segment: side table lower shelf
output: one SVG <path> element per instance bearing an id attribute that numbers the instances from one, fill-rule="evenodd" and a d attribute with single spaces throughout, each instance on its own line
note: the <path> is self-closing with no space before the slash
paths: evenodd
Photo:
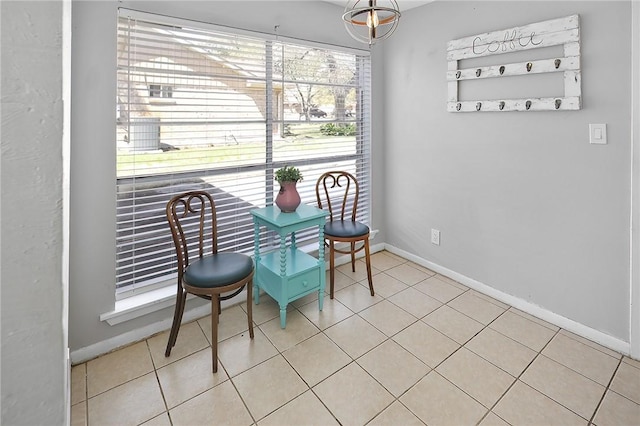
<path id="1" fill-rule="evenodd" d="M 280 310 L 281 327 L 285 329 L 286 319 L 286 311 L 288 303 L 316 291 L 319 291 L 319 309 L 322 310 L 324 291 L 324 282 L 318 259 L 294 248 L 288 247 L 285 251 L 285 261 L 283 265 L 281 252 L 277 250 L 261 255 L 256 267 L 256 272 L 254 278 L 254 303 L 259 304 L 259 289 L 261 288 L 274 299 L 278 302 Z"/>

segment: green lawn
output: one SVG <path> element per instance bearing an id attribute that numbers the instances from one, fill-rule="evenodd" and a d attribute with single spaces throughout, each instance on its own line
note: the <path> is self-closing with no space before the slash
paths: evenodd
<path id="1" fill-rule="evenodd" d="M 208 147 L 184 148 L 162 152 L 154 151 L 139 151 L 135 152 L 125 151 L 119 151 L 117 159 L 117 174 L 118 178 L 139 175 L 174 173 L 210 168 L 215 164 L 220 167 L 239 166 L 254 164 L 263 164 L 266 160 L 265 149 L 265 141 L 250 143 L 244 143 L 236 145 L 221 145 Z M 317 124 L 304 124 L 289 126 L 293 135 L 274 142 L 273 153 L 273 161 L 292 161 L 330 155 L 327 148 L 327 142 L 331 142 L 331 152 L 341 152 L 355 151 L 355 137 L 329 137 L 320 134 Z"/>

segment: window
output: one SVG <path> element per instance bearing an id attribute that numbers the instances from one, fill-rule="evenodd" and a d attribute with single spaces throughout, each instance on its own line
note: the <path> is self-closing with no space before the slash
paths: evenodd
<path id="1" fill-rule="evenodd" d="M 171 86 L 164 86 L 156 84 L 149 84 L 149 97 L 154 98 L 162 97 L 163 98 L 171 98 L 173 90 Z"/>
<path id="2" fill-rule="evenodd" d="M 188 190 L 205 189 L 214 195 L 218 214 L 219 249 L 252 253 L 254 238 L 250 210 L 272 204 L 279 188 L 273 178 L 274 171 L 287 164 L 301 169 L 305 179 L 297 185 L 303 202 L 315 205 L 315 182 L 321 173 L 330 169 L 348 170 L 359 178 L 361 185 L 359 220 L 369 223 L 370 141 L 370 61 L 367 52 L 329 48 L 315 44 L 291 43 L 244 32 L 233 33 L 208 25 L 120 9 L 118 22 L 117 147 L 117 240 L 116 291 L 119 298 L 161 284 L 175 276 L 175 254 L 164 212 L 167 201 L 174 194 Z M 316 231 L 297 236 L 299 245 L 317 236 Z M 152 98 L 171 98 L 171 102 L 154 102 Z M 260 237 L 268 244 L 266 232 Z"/>
<path id="3" fill-rule="evenodd" d="M 149 97 L 160 97 L 161 93 L 161 85 L 158 85 L 152 84 L 150 85 L 149 86 Z"/>

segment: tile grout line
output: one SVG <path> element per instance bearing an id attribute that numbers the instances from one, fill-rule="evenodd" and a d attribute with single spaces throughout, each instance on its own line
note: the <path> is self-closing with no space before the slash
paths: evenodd
<path id="1" fill-rule="evenodd" d="M 391 395 L 393 399 L 391 403 L 383 408 L 380 412 L 376 413 L 373 418 L 372 418 L 367 421 L 367 424 L 372 421 L 388 408 L 395 402 L 405 405 L 399 400 L 400 396 L 397 397 L 388 390 L 385 385 L 373 376 L 363 366 L 359 364 L 357 360 L 361 358 L 367 354 L 387 341 L 392 340 L 392 336 L 387 336 L 383 331 L 378 329 L 375 325 L 371 323 L 358 314 L 363 311 L 372 307 L 386 300 L 393 304 L 395 306 L 387 297 L 381 296 L 382 300 L 371 305 L 363 309 L 358 312 L 354 312 L 351 308 L 347 307 L 352 313 L 350 316 L 334 324 L 327 328 L 327 329 L 332 327 L 347 319 L 352 317 L 357 316 L 375 329 L 381 332 L 385 337 L 383 341 L 368 350 L 356 358 L 354 358 L 343 350 L 338 344 L 325 333 L 326 329 L 324 330 L 320 330 L 319 334 L 323 334 L 326 338 L 334 344 L 352 360 L 346 365 L 340 368 L 327 377 L 322 380 L 312 387 L 302 378 L 298 372 L 289 362 L 284 355 L 282 355 L 285 360 L 298 375 L 309 388 L 309 390 L 313 393 L 332 416 L 340 425 L 341 423 L 335 416 L 333 412 L 327 407 L 325 403 L 316 393 L 313 388 L 318 385 L 345 368 L 354 363 L 359 367 L 370 377 Z M 421 321 L 421 319 L 416 317 L 412 314 L 408 312 L 400 306 L 397 307 L 412 316 L 416 320 L 396 333 L 394 335 L 414 324 Z M 423 379 L 428 374 L 433 370 L 431 370 L 422 376 L 416 383 Z M 414 386 L 412 386 L 403 392 L 401 396 L 407 392 Z M 349 285 L 350 286 L 354 284 L 360 284 L 360 281 L 357 281 Z M 306 316 L 296 307 L 296 308 L 306 319 Z M 314 335 L 302 341 L 308 341 Z M 410 354 L 415 357 L 415 355 L 409 351 L 406 351 Z M 401 282 L 403 282 L 397 278 L 391 277 Z M 423 361 L 416 357 L 420 362 L 424 363 Z M 413 287 L 409 284 L 407 288 Z M 429 368 L 431 367 L 425 364 Z M 299 344 L 303 342 L 299 342 Z M 405 406 L 409 411 L 409 409 Z"/>
<path id="2" fill-rule="evenodd" d="M 347 366 L 352 363 L 353 362 L 357 364 L 359 366 L 374 380 L 378 383 L 388 392 L 394 397 L 394 402 L 397 401 L 401 403 L 401 401 L 399 401 L 399 397 L 395 397 L 394 395 L 390 393 L 388 389 L 374 377 L 356 361 L 358 359 L 370 352 L 377 347 L 389 340 L 392 340 L 392 336 L 386 336 L 386 334 L 382 333 L 386 337 L 384 341 L 373 347 L 363 354 L 361 354 L 358 358 L 354 358 L 350 356 L 351 360 L 351 361 Z M 309 390 L 310 390 L 317 396 L 313 390 L 313 388 L 306 382 L 289 362 L 284 355 L 284 351 L 282 351 L 278 350 L 278 354 L 283 356 L 285 360 L 293 369 L 303 382 L 307 385 L 308 389 Z M 318 328 L 319 332 L 307 338 L 302 341 L 297 343 L 298 344 L 308 340 L 313 337 L 316 336 L 321 333 L 328 339 L 337 345 L 337 343 L 332 340 L 327 334 L 326 336 L 325 330 L 320 330 L 316 325 L 312 323 L 316 328 Z M 349 316 L 351 317 L 354 315 L 356 315 L 372 326 L 378 330 L 378 328 L 376 327 L 364 318 L 360 316 L 358 312 L 353 312 L 352 310 L 353 314 L 353 315 Z M 415 317 L 415 321 L 410 324 L 412 325 L 422 320 L 420 319 L 422 318 L 418 318 L 414 316 L 415 315 L 409 313 L 414 319 Z M 301 314 L 308 320 L 310 321 L 297 307 L 294 307 L 294 310 L 296 310 Z M 384 300 L 388 300 L 388 299 L 384 297 L 382 298 L 384 299 L 377 303 L 366 308 L 364 309 L 367 309 L 383 301 Z M 274 345 L 274 343 L 265 333 L 265 336 L 269 342 L 273 345 Z M 280 406 L 268 414 L 266 415 L 268 415 L 276 411 L 281 408 L 283 407 L 281 406 Z M 453 355 L 453 353 L 457 352 L 460 348 L 464 346 L 464 344 L 463 344 L 451 354 L 449 356 Z M 346 366 L 343 366 L 343 367 L 336 371 L 336 372 L 332 373 L 332 375 L 345 368 Z M 229 377 L 233 384 L 235 389 L 235 384 L 232 377 Z M 418 380 L 418 381 L 422 380 L 428 373 L 424 375 Z M 320 382 L 318 384 L 331 377 L 331 375 L 324 379 Z M 436 329 L 433 329 L 438 333 L 442 334 L 441 332 Z M 267 360 L 264 361 L 258 364 L 256 364 L 256 366 L 261 364 L 267 361 Z M 332 326 L 344 321 L 344 319 L 333 325 Z M 441 303 L 441 307 L 447 303 L 443 303 L 439 301 Z M 344 350 L 338 346 L 338 348 L 344 352 Z M 409 351 L 410 354 L 415 357 L 416 356 Z M 246 404 L 242 398 L 241 396 L 242 400 L 246 407 Z M 398 307 L 401 309 L 406 312 L 402 307 Z M 239 392 L 236 387 L 236 391 L 239 395 Z M 403 392 L 403 395 L 409 390 L 408 388 L 407 391 Z M 430 372 L 434 370 L 436 369 L 434 368 L 429 371 Z M 325 407 L 327 406 L 321 401 Z M 443 362 L 445 361 L 443 360 L 442 362 L 437 365 L 439 365 Z M 449 336 L 447 336 L 443 334 L 443 336 L 447 337 Z M 377 416 L 381 413 L 379 413 L 375 415 Z M 353 283 L 357 285 L 357 282 Z M 432 327 L 427 324 L 426 325 L 430 327 Z M 285 351 L 289 349 L 291 348 L 287 348 Z M 476 333 L 477 335 L 480 331 Z M 272 359 L 273 357 L 272 357 L 268 359 Z M 448 356 L 445 360 L 449 358 Z M 488 327 L 488 325 L 484 327 Z M 295 397 L 297 398 L 299 395 Z M 388 408 L 388 406 L 384 408 Z M 253 419 L 253 415 L 251 415 L 252 417 Z M 254 368 L 255 366 L 251 367 Z M 283 406 L 286 405 L 285 403 Z M 329 412 L 331 412 L 330 409 Z M 314 302 L 309 302 L 312 303 Z M 406 328 L 409 326 L 405 327 Z M 273 356 L 275 357 L 276 355 Z M 248 411 L 248 406 L 247 409 Z"/>
<path id="3" fill-rule="evenodd" d="M 553 339 L 560 332 L 561 328 L 560 327 L 540 350 L 536 351 L 536 355 L 532 359 L 511 384 L 488 410 L 480 420 L 480 422 L 487 417 L 487 416 L 504 397 L 513 386 L 519 381 L 526 385 L 527 384 L 519 379 L 530 366 L 542 353 L 542 352 Z M 436 366 L 433 370 L 443 363 L 457 352 L 476 336 L 486 329 L 493 323 L 514 307 L 510 306 L 499 315 L 487 324 L 470 338 L 455 351 Z M 480 401 L 478 401 L 472 396 L 445 377 L 440 374 L 447 381 L 477 402 L 484 406 Z M 516 340 L 510 337 L 505 335 L 499 331 L 491 328 L 491 330 L 529 349 L 531 348 Z M 484 360 L 510 375 L 510 374 L 492 362 L 477 354 L 473 351 L 467 348 L 470 351 Z M 565 406 L 561 404 L 534 388 L 535 391 L 539 392 L 546 397 L 551 399 L 555 402 L 564 407 Z M 467 316 L 464 312 L 455 311 L 463 315 Z M 493 414 L 501 418 L 501 417 L 494 413 Z M 463 292 L 459 297 L 466 292 Z M 455 308 L 451 307 L 450 308 L 455 310 Z M 486 300 L 490 303 L 492 302 Z"/>
<path id="4" fill-rule="evenodd" d="M 151 353 L 151 350 L 148 339 L 145 339 L 145 344 L 149 353 L 149 357 L 150 357 L 153 368 L 154 373 L 163 401 L 165 409 L 166 414 L 169 419 L 171 425 L 174 425 L 170 415 L 168 405 L 165 394 L 158 375 L 158 369 L 156 365 L 155 361 Z M 145 421 L 152 420 L 150 419 L 146 419 Z M 151 418 L 158 417 L 156 416 Z"/>
<path id="5" fill-rule="evenodd" d="M 247 412 L 251 418 L 254 425 L 257 424 L 257 420 L 255 419 L 254 415 L 249 408 L 245 400 L 242 396 L 231 376 L 227 370 L 222 363 L 220 364 L 224 367 L 223 368 L 227 374 L 229 382 L 230 382 L 234 389 L 237 395 L 240 399 Z M 236 377 L 240 375 L 243 373 L 238 373 Z M 215 387 L 221 384 L 221 383 L 215 386 L 213 387 Z M 247 371 L 249 370 L 244 370 Z"/>
<path id="6" fill-rule="evenodd" d="M 307 320 L 315 327 L 318 329 L 318 333 L 308 337 L 297 343 L 294 346 L 298 345 L 311 339 L 319 334 L 323 335 L 351 359 L 349 363 L 342 367 L 337 370 L 330 375 L 326 377 L 312 387 L 307 382 L 300 374 L 284 355 L 284 352 L 292 348 L 288 348 L 283 351 L 279 350 L 272 341 L 267 334 L 263 333 L 269 342 L 271 344 L 278 350 L 278 354 L 268 359 L 272 359 L 278 355 L 281 355 L 282 357 L 307 387 L 307 390 L 298 395 L 291 400 L 273 410 L 264 417 L 261 420 L 270 415 L 279 409 L 283 407 L 293 400 L 297 398 L 301 395 L 310 390 L 315 396 L 327 410 L 336 421 L 341 424 L 332 411 L 326 405 L 324 401 L 318 396 L 314 390 L 314 386 L 315 387 L 329 378 L 340 371 L 344 369 L 351 364 L 355 363 L 362 368 L 357 362 L 356 359 L 351 356 L 347 353 L 332 339 L 325 333 L 326 329 L 324 330 L 321 329 L 308 318 L 297 306 L 292 310 L 296 310 Z M 346 307 L 353 313 L 350 316 L 341 320 L 327 328 L 327 329 L 332 327 L 346 320 L 347 319 L 357 315 L 366 322 L 368 323 L 365 319 L 359 316 L 357 312 L 353 312 L 350 308 Z M 366 373 L 375 380 L 378 381 L 374 378 L 363 368 Z M 350 286 L 354 284 L 358 284 L 358 282 L 354 282 L 348 286 Z M 256 365 L 256 366 L 261 364 L 265 362 L 265 361 L 262 362 Z M 373 349 L 372 349 L 364 353 L 367 353 Z M 244 404 L 244 399 L 241 398 Z M 254 422 L 257 423 L 257 422 L 254 418 Z M 389 339 L 388 336 L 385 341 Z M 387 300 L 384 297 L 383 300 Z M 377 344 L 374 348 L 378 346 Z M 314 301 L 309 302 L 313 303 Z M 250 368 L 254 368 L 254 366 Z"/>
<path id="7" fill-rule="evenodd" d="M 495 321 L 503 315 L 509 310 L 505 309 L 502 313 L 492 320 L 476 333 L 456 350 L 438 364 L 433 370 L 438 374 L 445 380 L 475 401 L 479 403 L 482 407 L 487 408 L 487 407 L 471 395 L 466 391 L 435 370 L 435 369 L 441 365 L 447 360 L 461 349 L 464 348 L 485 361 L 494 366 L 504 372 L 504 370 L 490 361 L 479 355 L 464 346 L 468 343 L 476 336 L 486 329 Z M 504 396 L 513 386 L 518 380 L 518 378 L 526 369 L 530 364 L 530 362 L 520 374 L 503 393 L 498 399 L 492 406 L 488 408 L 484 415 L 479 419 L 478 424 L 482 422 Z M 463 292 L 459 297 L 467 292 Z M 463 315 L 467 315 L 461 312 L 459 312 Z M 505 373 L 510 374 L 505 371 Z M 452 309 L 456 308 L 451 307 Z M 498 415 L 494 413 L 496 416 Z"/>
<path id="8" fill-rule="evenodd" d="M 394 402 L 396 401 L 400 403 L 401 404 L 422 422 L 422 421 L 410 408 L 405 405 L 400 401 L 400 397 L 408 392 L 413 388 L 415 387 L 417 383 L 418 383 L 426 377 L 431 373 L 433 372 L 438 375 L 458 389 L 462 392 L 467 395 L 475 401 L 477 400 L 467 393 L 467 392 L 460 388 L 455 384 L 450 381 L 436 370 L 437 367 L 441 365 L 448 359 L 454 355 L 456 353 L 468 343 L 469 341 L 483 330 L 488 327 L 490 323 L 486 325 L 480 330 L 476 333 L 463 344 L 461 344 L 454 340 L 450 338 L 450 337 L 436 329 L 430 325 L 422 321 L 428 314 L 420 318 L 419 318 L 414 322 L 410 325 L 404 328 L 403 330 L 414 324 L 420 322 L 426 326 L 431 328 L 432 329 L 436 332 L 451 340 L 457 344 L 458 348 L 451 353 L 438 363 L 436 366 L 432 367 L 423 361 L 416 357 L 416 358 L 422 362 L 430 368 L 430 370 L 426 373 L 418 380 L 398 397 L 392 394 L 392 396 L 394 396 Z M 438 308 L 430 312 L 433 312 L 438 309 L 445 305 L 446 305 L 451 301 L 456 299 L 466 293 L 468 291 L 463 291 L 462 293 L 453 298 L 448 302 L 445 303 L 438 300 L 441 304 Z M 371 376 L 367 370 L 363 370 L 368 374 L 386 390 L 388 391 L 384 385 L 378 381 L 375 377 Z M 415 353 L 414 355 L 411 351 L 408 351 L 405 347 L 404 349 L 406 350 L 413 356 L 415 357 Z M 391 335 L 391 337 L 387 337 L 385 341 L 389 340 L 393 340 Z M 489 411 L 487 411 L 483 417 L 482 416 L 481 420 L 487 415 Z M 374 349 L 372 348 L 367 352 L 367 353 Z M 383 300 L 387 300 L 387 298 L 383 298 Z M 466 316 L 466 314 L 462 313 L 461 314 Z M 388 406 L 384 408 L 387 410 Z M 375 416 L 377 417 L 380 413 L 379 413 Z M 404 310 L 402 307 L 398 307 L 400 308 Z M 413 316 L 414 315 L 409 313 L 409 314 Z M 483 407 L 485 406 L 480 403 Z M 365 320 L 366 321 L 367 320 L 363 318 L 363 320 Z M 396 336 L 399 332 L 395 334 Z M 410 286 L 408 287 L 412 287 L 414 286 Z M 430 297 L 432 296 L 426 295 Z M 392 303 L 394 302 L 389 301 Z M 379 346 L 378 344 L 376 347 Z M 358 361 L 353 360 L 356 362 Z M 356 315 L 358 315 L 357 312 Z"/>
<path id="9" fill-rule="evenodd" d="M 592 425 L 596 415 L 606 396 L 609 391 L 613 391 L 610 387 L 618 371 L 622 362 L 622 356 L 618 361 L 618 363 L 611 376 L 600 399 L 599 400 L 590 419 L 588 419 L 588 425 Z"/>
<path id="10" fill-rule="evenodd" d="M 286 348 L 283 352 L 275 346 L 275 344 L 263 330 L 256 323 L 256 327 L 258 327 L 269 343 L 277 350 L 277 354 L 261 362 L 242 372 L 238 373 L 235 377 L 260 365 L 280 355 L 284 360 L 292 369 L 300 379 L 307 386 L 307 390 L 296 396 L 292 399 L 268 413 L 263 417 L 259 420 L 262 420 L 275 412 L 303 394 L 308 391 L 312 391 L 318 399 L 327 409 L 333 416 L 333 414 L 319 397 L 314 393 L 312 388 L 304 379 L 284 355 L 284 352 L 292 348 Z M 318 333 L 312 334 L 314 335 L 308 337 L 297 343 L 293 347 L 304 342 L 305 342 L 319 334 L 324 334 L 324 331 L 322 330 L 309 319 L 299 308 L 294 306 L 292 311 L 296 311 L 300 314 L 315 327 L 318 329 Z M 253 414 L 250 410 L 236 386 L 231 375 L 227 374 L 233 386 L 243 403 L 245 407 L 249 413 L 254 423 L 257 424 L 257 420 L 255 419 Z M 276 316 L 262 323 L 261 325 L 279 317 Z M 287 315 L 291 314 L 287 311 Z M 338 370 L 339 372 L 342 368 Z M 323 382 L 326 378 L 322 380 Z M 314 301 L 309 302 L 313 303 Z M 327 338 L 329 337 L 325 335 Z"/>
<path id="11" fill-rule="evenodd" d="M 429 374 L 432 372 L 434 372 L 439 375 L 445 380 L 450 383 L 455 387 L 465 394 L 467 395 L 475 401 L 477 401 L 474 397 L 470 395 L 465 391 L 452 382 L 437 371 L 436 370 L 437 367 L 441 365 L 448 359 L 454 355 L 456 353 L 462 348 L 474 337 L 478 334 L 485 329 L 489 327 L 490 324 L 496 320 L 506 312 L 510 309 L 508 308 L 507 308 L 499 315 L 487 324 L 480 330 L 477 332 L 464 343 L 462 344 L 459 343 L 440 331 L 440 330 L 434 328 L 430 325 L 422 321 L 428 314 L 418 319 L 407 327 L 403 328 L 403 330 L 414 324 L 418 322 L 420 322 L 431 328 L 436 332 L 443 335 L 445 337 L 450 339 L 458 345 L 459 345 L 458 348 L 446 357 L 435 366 L 432 368 L 428 365 L 426 364 L 430 369 L 427 373 L 422 376 L 416 383 L 403 392 L 401 396 L 405 394 L 414 387 L 418 383 L 422 380 Z M 447 302 L 441 302 L 440 300 L 436 299 L 441 305 L 437 308 L 430 312 L 430 313 L 446 305 L 448 306 L 448 303 L 467 293 L 470 289 L 467 289 Z M 394 402 L 397 401 L 410 411 L 413 415 L 417 415 L 407 407 L 400 401 L 400 397 L 395 397 L 396 396 L 392 394 L 394 397 Z M 364 371 L 381 385 L 384 389 L 388 391 L 388 389 L 374 377 L 370 375 L 368 371 L 363 369 Z M 482 417 L 480 420 L 484 419 L 491 410 L 490 408 Z M 405 310 L 402 307 L 398 306 L 399 308 L 413 316 L 414 315 L 410 313 Z M 385 343 L 388 340 L 392 340 L 392 335 L 391 337 L 387 337 L 387 339 L 385 339 Z M 463 315 L 469 317 L 465 313 L 460 312 L 456 310 L 456 312 L 458 312 Z M 363 356 L 375 348 L 372 348 L 364 354 L 360 356 Z M 429 277 L 417 283 L 415 283 L 418 284 L 423 281 L 432 277 Z M 411 353 L 411 351 L 408 351 L 411 355 L 415 357 L 415 354 Z M 366 319 L 361 317 L 365 321 L 370 324 Z M 408 286 L 412 288 L 416 284 L 412 285 Z M 376 325 L 371 324 L 373 327 L 377 329 L 378 328 L 374 326 Z M 478 401 L 480 405 L 484 407 L 484 405 Z M 494 304 L 494 305 L 499 307 L 502 308 L 501 306 Z M 488 302 L 493 304 L 491 301 L 485 300 Z M 383 300 L 388 300 L 387 298 L 383 298 Z M 379 413 L 373 418 L 377 417 L 380 413 Z M 359 316 L 359 313 L 355 313 L 355 314 Z M 450 308 L 455 310 L 455 308 L 451 307 Z M 354 362 L 356 362 L 357 364 L 357 362 L 354 358 Z M 388 406 L 384 408 L 387 410 Z M 388 302 L 392 303 L 394 302 L 390 301 Z M 424 361 L 420 360 L 420 361 L 424 363 Z M 430 296 L 427 294 L 428 297 L 432 297 Z M 398 280 L 402 282 L 402 281 L 398 279 Z M 415 289 L 418 291 L 420 290 Z M 378 347 L 379 345 L 375 346 Z M 511 386 L 507 389 L 508 390 Z M 472 319 L 474 318 L 468 317 L 471 318 Z M 396 333 L 397 334 L 400 332 Z"/>
<path id="12" fill-rule="evenodd" d="M 341 348 L 326 335 L 322 329 L 320 332 L 298 343 L 299 344 L 312 338 L 320 334 L 324 335 L 327 339 L 333 343 L 344 353 L 351 358 L 351 362 L 335 371 L 330 375 L 314 385 L 315 386 L 310 386 L 307 382 L 289 361 L 284 355 L 283 353 L 280 353 L 285 361 L 305 384 L 308 389 L 295 397 L 281 406 L 277 408 L 270 413 L 266 417 L 281 408 L 285 406 L 289 403 L 295 399 L 299 397 L 308 391 L 310 391 L 326 409 L 339 425 L 342 425 L 334 414 L 320 397 L 314 390 L 314 387 L 318 385 L 326 380 L 333 375 L 347 367 L 347 366 L 356 361 L 352 358 Z M 301 312 L 300 312 L 303 316 L 305 315 Z"/>
<path id="13" fill-rule="evenodd" d="M 84 376 L 85 386 L 85 399 L 84 401 L 85 405 L 86 421 L 86 425 L 88 426 L 89 424 L 89 410 L 88 403 L 89 399 L 88 394 L 88 361 L 84 363 L 85 365 L 85 372 Z"/>
<path id="14" fill-rule="evenodd" d="M 356 361 L 363 357 L 379 346 L 388 341 L 393 341 L 392 336 L 388 336 L 364 318 L 360 317 L 358 313 L 353 313 L 369 324 L 384 335 L 385 335 L 385 340 L 376 345 L 356 358 L 354 358 L 343 350 L 337 343 L 331 339 L 328 335 L 324 334 L 324 330 L 321 331 L 324 335 L 351 359 L 351 362 L 340 368 L 324 379 L 317 383 L 314 387 L 318 385 L 345 368 L 354 363 L 359 367 L 373 380 L 389 393 L 393 398 L 392 402 L 371 418 L 364 424 L 368 424 L 372 421 L 388 408 L 396 401 L 404 406 L 400 400 L 400 397 L 410 390 L 413 386 L 403 392 L 400 396 L 396 397 L 391 391 L 365 368 Z M 316 394 L 313 388 L 310 389 L 327 409 L 340 425 L 342 425 L 322 399 Z M 416 383 L 423 379 L 429 373 L 425 373 Z M 408 353 L 415 357 L 414 354 L 407 350 Z M 413 324 L 417 323 L 421 319 L 417 319 Z M 425 363 L 416 357 L 420 362 Z M 426 363 L 425 365 L 430 368 Z M 383 300 L 387 300 L 385 297 Z"/>
<path id="15" fill-rule="evenodd" d="M 518 375 L 513 382 L 498 399 L 491 407 L 487 413 L 491 412 L 513 387 L 516 383 L 520 382 L 527 386 L 530 386 L 524 382 L 520 380 L 522 376 L 539 356 L 542 355 L 542 351 L 546 348 L 553 339 L 558 334 L 560 330 L 556 330 L 553 336 L 549 340 L 536 354 L 526 366 Z M 537 392 L 559 404 L 560 405 L 564 406 L 536 389 L 532 388 Z M 498 414 L 494 412 L 495 415 L 502 419 Z"/>
<path id="16" fill-rule="evenodd" d="M 541 391 L 519 379 L 527 370 L 533 362 L 541 356 L 546 357 L 543 353 L 544 350 L 559 334 L 593 349 L 597 351 L 597 349 L 571 338 L 572 337 L 561 333 L 563 329 L 559 328 L 554 335 L 544 346 L 521 373 L 516 380 L 522 383 L 537 392 L 581 418 L 587 420 L 588 424 L 592 424 L 592 421 L 599 407 L 605 396 L 614 377 L 622 361 L 622 358 L 619 359 L 616 368 L 612 374 L 606 387 L 590 419 L 585 419 L 584 417 L 562 403 L 547 395 Z M 554 359 L 547 357 L 551 361 L 557 363 L 563 367 L 601 386 L 600 384 L 593 379 Z"/>

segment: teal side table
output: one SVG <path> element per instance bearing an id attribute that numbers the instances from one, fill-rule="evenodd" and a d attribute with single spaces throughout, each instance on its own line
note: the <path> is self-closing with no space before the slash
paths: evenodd
<path id="1" fill-rule="evenodd" d="M 252 210 L 254 229 L 254 251 L 255 271 L 253 280 L 254 286 L 254 304 L 259 304 L 260 288 L 268 294 L 279 303 L 281 328 L 286 328 L 286 311 L 288 303 L 318 290 L 318 308 L 322 311 L 325 287 L 324 234 L 324 226 L 328 212 L 302 203 L 293 213 L 282 213 L 278 207 L 273 206 Z M 319 251 L 318 259 L 296 248 L 295 232 L 318 225 Z M 261 255 L 259 238 L 261 225 L 276 232 L 280 238 L 279 250 L 268 252 Z M 286 245 L 286 237 L 291 234 L 290 245 Z"/>

